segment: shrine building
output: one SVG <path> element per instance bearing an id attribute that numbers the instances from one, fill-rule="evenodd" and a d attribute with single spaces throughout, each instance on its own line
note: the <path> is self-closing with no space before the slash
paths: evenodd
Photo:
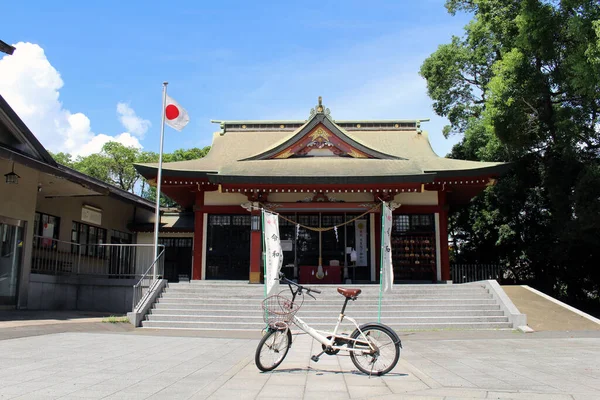
<path id="1" fill-rule="evenodd" d="M 392 255 L 396 282 L 442 282 L 450 280 L 448 240 L 448 212 L 451 207 L 466 204 L 507 170 L 506 163 L 467 161 L 440 157 L 434 153 L 426 132 L 421 129 L 421 120 L 334 120 L 320 100 L 305 121 L 212 121 L 220 124 L 220 130 L 214 134 L 211 150 L 205 158 L 162 164 L 162 191 L 181 206 L 182 212 L 162 214 L 159 241 L 167 246 L 164 276 L 170 281 L 188 278 L 195 280 L 243 280 L 258 284 L 262 278 L 262 246 L 260 208 L 280 214 L 280 235 L 284 257 L 283 272 L 303 283 L 340 283 L 349 279 L 357 283 L 376 283 L 379 278 L 382 200 L 393 205 Z M 136 168 L 151 184 L 156 185 L 158 164 L 136 164 Z M 138 233 L 138 242 L 152 243 L 152 224 L 132 226 Z"/>

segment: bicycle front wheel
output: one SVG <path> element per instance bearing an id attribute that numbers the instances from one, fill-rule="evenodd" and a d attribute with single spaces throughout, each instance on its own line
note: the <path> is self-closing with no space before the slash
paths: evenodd
<path id="1" fill-rule="evenodd" d="M 349 346 L 355 350 L 350 352 L 350 357 L 355 366 L 362 372 L 366 374 L 381 376 L 391 371 L 396 365 L 399 359 L 400 353 L 400 343 L 395 333 L 385 326 L 372 324 L 361 327 L 362 332 L 364 336 L 357 329 L 350 336 L 358 341 L 350 341 Z"/>
<path id="2" fill-rule="evenodd" d="M 263 336 L 256 350 L 255 357 L 255 362 L 257 367 L 264 372 L 270 371 L 279 366 L 286 356 L 291 345 L 292 339 L 290 329 L 284 330 L 270 330 Z"/>

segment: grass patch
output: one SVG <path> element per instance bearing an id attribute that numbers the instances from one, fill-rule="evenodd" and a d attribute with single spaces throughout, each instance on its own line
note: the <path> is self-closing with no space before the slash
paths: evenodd
<path id="1" fill-rule="evenodd" d="M 117 316 L 111 315 L 113 316 L 106 317 L 102 319 L 102 322 L 105 323 L 128 323 L 130 322 L 128 318 L 125 316 Z"/>

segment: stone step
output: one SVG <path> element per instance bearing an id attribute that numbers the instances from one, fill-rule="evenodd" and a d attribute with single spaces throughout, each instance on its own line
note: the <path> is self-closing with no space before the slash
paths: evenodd
<path id="1" fill-rule="evenodd" d="M 424 294 L 425 295 L 403 296 L 405 295 L 387 296 L 383 296 L 382 300 L 384 299 L 387 301 L 393 300 L 397 301 L 410 300 L 430 299 L 449 300 L 455 299 L 464 300 L 469 300 L 485 298 L 492 298 L 491 294 L 477 295 L 468 294 L 458 295 L 446 295 Z M 190 299 L 190 298 L 210 300 L 219 299 L 238 299 L 246 301 L 253 301 L 260 302 L 264 300 L 264 296 L 243 296 L 235 295 L 227 296 L 220 293 L 213 296 L 187 294 L 172 293 L 168 292 L 161 295 L 161 298 L 166 299 Z M 343 302 L 344 298 L 340 295 L 333 297 L 315 296 L 315 300 L 311 297 L 305 297 L 305 301 L 316 301 Z M 357 300 L 361 302 L 366 301 L 379 301 L 379 296 L 360 296 Z M 287 298 L 292 298 L 288 296 L 283 296 Z"/>
<path id="2" fill-rule="evenodd" d="M 143 327 L 163 329 L 239 330 L 260 331 L 265 327 L 261 306 L 264 299 L 264 286 L 249 284 L 245 281 L 194 281 L 190 283 L 170 284 L 160 296 L 143 323 Z M 456 329 L 512 329 L 512 325 L 491 294 L 480 283 L 456 285 L 426 284 L 396 285 L 391 293 L 386 293 L 381 300 L 381 311 L 382 321 L 397 330 Z M 333 329 L 344 301 L 343 297 L 337 293 L 337 286 L 361 288 L 362 292 L 357 301 L 348 303 L 347 314 L 363 323 L 377 320 L 379 305 L 379 285 L 306 285 L 322 291 L 315 301 L 306 295 L 298 315 L 315 329 Z M 346 319 L 342 328 L 349 333 L 355 327 Z M 282 293 L 287 299 L 291 297 L 286 287 L 282 285 Z"/>
<path id="3" fill-rule="evenodd" d="M 435 317 L 456 316 L 473 317 L 477 316 L 488 317 L 503 317 L 504 313 L 500 310 L 459 310 L 433 311 L 429 310 L 415 311 L 403 311 L 384 309 L 382 312 L 382 316 L 396 317 L 400 318 L 407 317 Z M 179 315 L 188 317 L 199 316 L 205 317 L 214 315 L 225 316 L 235 316 L 243 319 L 246 315 L 256 314 L 257 310 L 253 308 L 249 310 L 241 310 L 237 309 L 231 310 L 216 308 L 201 310 L 194 309 L 190 310 L 182 309 L 152 309 L 149 315 L 152 317 L 164 315 Z M 312 310 L 301 310 L 297 313 L 301 318 L 318 317 L 337 318 L 339 311 L 323 310 Z M 369 310 L 353 310 L 347 314 L 350 316 L 359 319 L 376 316 L 378 311 L 375 307 Z M 259 315 L 261 311 L 258 309 Z"/>
<path id="4" fill-rule="evenodd" d="M 223 310 L 238 310 L 246 312 L 260 308 L 257 304 L 239 303 L 241 304 L 229 303 L 212 303 L 190 304 L 159 302 L 154 305 L 154 310 L 170 310 L 174 309 L 183 310 L 195 310 L 199 311 L 216 309 Z M 442 304 L 435 307 L 436 311 L 444 312 L 465 310 L 488 311 L 493 311 L 500 310 L 499 304 L 462 304 L 450 305 Z M 428 305 L 405 305 L 407 304 L 393 305 L 383 303 L 381 308 L 395 312 L 407 311 L 424 312 L 432 308 Z M 348 312 L 358 312 L 362 310 L 369 310 L 376 309 L 377 305 L 374 304 L 364 305 L 356 303 L 348 306 Z M 312 310 L 323 310 L 327 311 L 332 309 L 332 305 L 317 304 L 303 305 L 303 309 L 308 308 Z M 341 304 L 337 304 L 336 310 L 341 310 Z"/>
<path id="5" fill-rule="evenodd" d="M 202 287 L 206 286 L 211 287 L 225 288 L 230 287 L 262 287 L 263 284 L 256 284 L 250 283 L 246 280 L 235 281 L 229 280 L 192 280 L 194 281 L 186 282 L 168 283 L 169 286 L 193 286 Z M 433 283 L 395 283 L 394 287 L 432 288 L 447 287 L 449 288 L 456 287 L 483 287 L 485 284 L 478 282 L 471 282 L 467 283 L 455 284 Z M 379 283 L 363 283 L 347 284 L 343 283 L 335 284 L 302 284 L 303 286 L 321 288 L 335 288 L 340 286 L 357 287 L 379 287 Z M 279 285 L 284 286 L 284 284 Z"/>
<path id="6" fill-rule="evenodd" d="M 401 299 L 403 300 L 383 299 L 382 304 L 390 306 L 403 305 L 430 305 L 434 306 L 441 305 L 480 304 L 496 304 L 492 298 L 487 298 L 483 299 L 479 298 L 467 299 L 454 298 L 450 299 L 439 299 L 433 298 L 431 299 Z M 210 298 L 188 297 L 183 298 L 175 297 L 162 297 L 158 299 L 158 303 L 197 304 L 215 304 L 219 303 L 224 304 L 261 304 L 262 299 L 218 298 Z M 319 302 L 323 304 L 331 305 L 335 307 L 340 307 L 344 302 L 337 300 L 324 300 Z M 360 304 L 378 304 L 378 300 L 363 299 Z"/>
<path id="7" fill-rule="evenodd" d="M 430 296 L 443 298 L 452 297 L 462 297 L 469 296 L 473 297 L 489 295 L 489 292 L 483 290 L 479 291 L 440 291 L 430 290 L 420 292 L 416 291 L 410 292 L 396 291 L 383 295 L 388 298 L 394 298 L 399 297 L 403 298 L 422 297 Z M 169 296 L 177 296 L 181 297 L 190 296 L 198 296 L 209 297 L 213 296 L 224 297 L 259 297 L 264 298 L 264 291 L 249 291 L 245 292 L 235 291 L 215 291 L 195 290 L 181 289 L 173 290 L 169 288 L 166 292 Z M 310 293 L 318 299 L 331 298 L 335 298 L 342 299 L 343 297 L 336 291 L 324 292 L 320 294 L 314 293 Z M 379 297 L 379 291 L 363 292 L 359 295 L 359 299 L 367 297 Z M 289 291 L 285 291 L 279 295 L 290 296 Z"/>
<path id="8" fill-rule="evenodd" d="M 265 286 L 261 284 L 233 285 L 235 286 L 225 285 L 197 285 L 186 283 L 168 283 L 168 288 L 175 290 L 194 290 L 199 291 L 206 290 L 239 291 L 252 290 L 263 291 Z M 485 287 L 481 285 L 463 284 L 449 284 L 421 285 L 401 285 L 395 284 L 392 290 L 405 291 L 448 290 L 446 291 L 461 290 L 485 290 Z M 336 291 L 338 287 L 360 288 L 365 291 L 379 291 L 380 285 L 362 285 L 340 284 L 338 285 L 306 285 L 307 288 L 316 289 L 323 291 Z M 283 289 L 288 289 L 287 285 L 280 284 L 279 287 Z"/>
<path id="9" fill-rule="evenodd" d="M 260 314 L 241 316 L 211 315 L 207 316 L 167 315 L 156 315 L 150 314 L 147 319 L 150 321 L 156 320 L 178 322 L 202 322 L 227 323 L 233 322 L 256 323 L 261 323 L 264 317 Z M 385 319 L 389 324 L 398 323 L 423 323 L 427 322 L 444 323 L 452 323 L 456 322 L 460 323 L 475 322 L 508 322 L 508 318 L 504 316 L 453 316 L 431 317 L 427 316 L 417 317 L 405 317 L 389 316 Z M 307 315 L 302 317 L 309 325 L 316 324 L 326 324 L 335 325 L 337 318 L 329 316 L 321 316 Z M 377 319 L 377 316 L 374 312 L 369 319 Z"/>
<path id="10" fill-rule="evenodd" d="M 141 325 L 145 328 L 176 329 L 207 330 L 231 330 L 254 331 L 259 331 L 266 327 L 264 323 L 249 324 L 242 322 L 235 322 L 219 324 L 212 322 L 184 322 L 162 321 L 157 320 L 155 321 L 143 321 Z M 508 322 L 469 322 L 461 323 L 457 322 L 449 323 L 438 322 L 408 323 L 389 324 L 382 320 L 383 323 L 398 331 L 407 330 L 458 329 L 470 330 L 473 329 L 512 329 L 512 324 Z M 333 330 L 333 325 L 320 325 L 314 324 L 312 328 L 323 330 Z M 348 326 L 342 325 L 340 332 L 350 332 L 354 330 L 354 326 Z M 298 328 L 292 327 L 292 331 L 297 332 Z"/>
<path id="11" fill-rule="evenodd" d="M 192 293 L 196 294 L 209 293 L 220 293 L 235 294 L 245 296 L 253 294 L 263 296 L 265 292 L 261 287 L 259 290 L 250 288 L 240 289 L 197 288 L 179 287 L 174 288 L 170 287 L 166 290 L 173 293 Z M 399 294 L 404 294 L 408 295 L 428 293 L 445 294 L 472 293 L 475 294 L 489 293 L 485 288 L 461 289 L 410 289 L 410 290 L 394 288 L 391 292 L 385 293 L 391 296 Z M 340 296 L 336 288 L 318 289 L 321 293 L 315 295 L 322 296 L 332 295 L 335 296 Z M 379 296 L 379 288 L 368 289 L 360 288 L 351 288 L 354 289 L 361 289 L 362 295 Z M 287 288 L 280 288 L 279 292 L 290 293 Z"/>

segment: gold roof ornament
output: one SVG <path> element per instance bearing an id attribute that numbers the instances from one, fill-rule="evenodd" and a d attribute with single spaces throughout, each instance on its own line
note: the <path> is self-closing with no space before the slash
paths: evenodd
<path id="1" fill-rule="evenodd" d="M 310 111 L 310 115 L 309 119 L 313 118 L 316 114 L 324 114 L 328 117 L 330 117 L 330 110 L 322 105 L 322 96 L 318 96 L 318 105 Z"/>

